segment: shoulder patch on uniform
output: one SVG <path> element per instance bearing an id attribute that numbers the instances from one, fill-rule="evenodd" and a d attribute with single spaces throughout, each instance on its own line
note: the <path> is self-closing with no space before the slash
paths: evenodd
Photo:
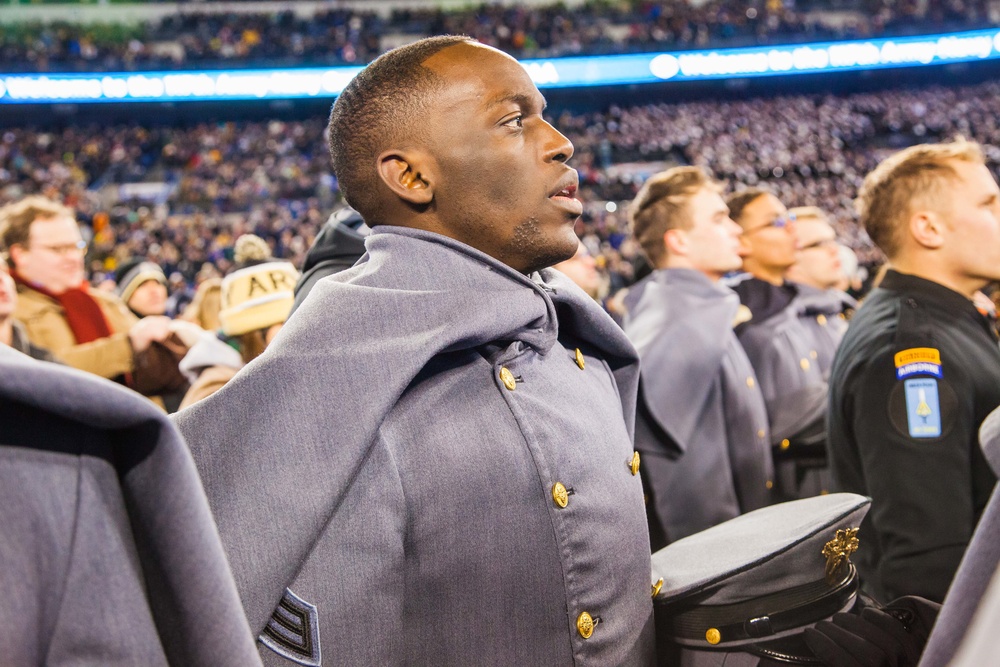
<path id="1" fill-rule="evenodd" d="M 931 375 L 938 378 L 942 378 L 941 360 L 939 350 L 934 348 L 911 348 L 895 353 L 894 360 L 897 379 L 903 379 L 915 375 Z"/>
<path id="2" fill-rule="evenodd" d="M 258 639 L 263 644 L 279 655 L 297 664 L 307 667 L 321 667 L 321 655 L 317 607 L 298 597 L 290 589 L 286 589 L 282 598 Z"/>
<path id="3" fill-rule="evenodd" d="M 942 424 L 937 380 L 929 378 L 907 379 L 904 383 L 908 430 L 911 437 L 916 438 L 935 438 L 942 435 Z"/>

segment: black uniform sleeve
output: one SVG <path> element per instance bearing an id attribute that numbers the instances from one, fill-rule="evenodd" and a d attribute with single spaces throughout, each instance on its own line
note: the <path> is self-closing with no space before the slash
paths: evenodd
<path id="1" fill-rule="evenodd" d="M 849 414 L 864 482 L 872 501 L 868 522 L 871 536 L 877 540 L 882 556 L 877 570 L 887 596 L 918 595 L 937 601 L 942 601 L 975 527 L 970 442 L 977 441 L 971 397 L 962 397 L 958 388 L 966 385 L 957 368 L 941 367 L 941 377 L 917 373 L 898 379 L 893 349 L 871 358 L 850 381 L 849 394 L 853 398 Z"/>

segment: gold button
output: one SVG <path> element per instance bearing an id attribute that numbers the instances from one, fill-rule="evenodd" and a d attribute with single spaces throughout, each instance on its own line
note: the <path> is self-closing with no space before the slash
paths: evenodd
<path id="1" fill-rule="evenodd" d="M 584 370 L 585 366 L 585 360 L 583 355 L 580 349 L 576 347 L 575 354 L 575 359 L 576 363 L 581 370 Z"/>
<path id="2" fill-rule="evenodd" d="M 765 483 L 765 485 L 766 489 L 770 489 L 769 490 L 773 488 L 773 481 L 769 480 L 768 479 Z"/>
<path id="3" fill-rule="evenodd" d="M 705 636 L 706 640 L 709 644 L 714 645 L 718 644 L 721 640 L 721 634 L 719 630 L 715 628 L 710 628 L 706 631 Z"/>
<path id="4" fill-rule="evenodd" d="M 566 488 L 561 482 L 556 482 L 552 488 L 552 496 L 555 503 L 559 508 L 565 508 L 568 504 L 568 493 Z"/>
<path id="5" fill-rule="evenodd" d="M 588 612 L 584 611 L 578 616 L 577 623 L 577 629 L 582 638 L 589 639 L 593 634 L 596 624 L 591 616 Z"/>
<path id="6" fill-rule="evenodd" d="M 752 389 L 755 385 L 755 381 L 753 377 L 747 377 L 746 382 L 747 387 Z"/>
<path id="7" fill-rule="evenodd" d="M 803 357 L 800 361 L 800 367 L 801 367 L 803 371 L 808 371 L 810 367 L 810 363 L 808 359 L 804 358 Z"/>
<path id="8" fill-rule="evenodd" d="M 829 490 L 825 489 L 823 489 L 820 491 L 820 495 L 829 495 Z"/>
<path id="9" fill-rule="evenodd" d="M 819 314 L 816 319 L 818 323 L 822 326 L 826 326 L 827 324 L 827 319 L 824 314 Z"/>
<path id="10" fill-rule="evenodd" d="M 502 382 L 507 389 L 511 391 L 515 390 L 516 386 L 516 381 L 513 375 L 510 370 L 505 367 L 502 367 L 499 375 Z"/>
<path id="11" fill-rule="evenodd" d="M 757 437 L 759 438 L 763 438 L 765 437 L 765 433 L 764 429 L 759 429 L 757 432 Z"/>
<path id="12" fill-rule="evenodd" d="M 817 351 L 813 350 L 811 351 L 810 352 L 810 358 L 814 360 L 818 358 L 818 354 Z"/>
<path id="13" fill-rule="evenodd" d="M 787 450 L 790 446 L 790 441 L 787 439 L 783 439 L 780 444 L 780 448 L 783 450 Z"/>
<path id="14" fill-rule="evenodd" d="M 629 465 L 631 473 L 634 476 L 638 474 L 640 466 L 640 455 L 638 451 L 635 451 Z"/>
<path id="15" fill-rule="evenodd" d="M 659 578 L 657 582 L 652 585 L 652 597 L 655 598 L 660 591 L 662 587 L 664 582 L 663 578 Z"/>
<path id="16" fill-rule="evenodd" d="M 839 313 L 838 316 L 838 318 L 842 320 L 846 320 L 846 315 L 843 313 Z"/>

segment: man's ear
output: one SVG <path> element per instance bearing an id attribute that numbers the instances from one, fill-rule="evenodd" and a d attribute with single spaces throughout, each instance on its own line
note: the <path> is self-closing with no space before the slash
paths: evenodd
<path id="1" fill-rule="evenodd" d="M 426 170 L 424 156 L 416 151 L 408 151 L 392 150 L 382 153 L 378 158 L 378 172 L 381 179 L 392 192 L 408 203 L 416 205 L 427 205 L 432 201 L 434 193 L 432 183 Z"/>
<path id="2" fill-rule="evenodd" d="M 689 245 L 687 237 L 683 230 L 675 228 L 665 232 L 663 238 L 663 242 L 668 254 L 682 257 L 688 255 Z"/>
<path id="3" fill-rule="evenodd" d="M 8 262 L 11 269 L 21 264 L 20 260 L 22 259 L 24 250 L 21 244 L 12 244 L 8 250 L 9 261 Z"/>
<path id="4" fill-rule="evenodd" d="M 908 232 L 919 245 L 929 249 L 938 249 L 944 244 L 945 224 L 940 215 L 933 211 L 924 210 L 914 212 L 909 219 Z"/>

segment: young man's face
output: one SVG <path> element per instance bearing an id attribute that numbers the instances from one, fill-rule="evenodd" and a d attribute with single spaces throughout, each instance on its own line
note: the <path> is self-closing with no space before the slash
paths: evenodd
<path id="1" fill-rule="evenodd" d="M 141 316 L 162 315 L 166 312 L 166 304 L 168 296 L 166 286 L 157 280 L 147 280 L 132 292 L 127 304 L 129 308 Z"/>
<path id="2" fill-rule="evenodd" d="M 947 200 L 941 211 L 945 221 L 947 235 L 942 249 L 947 255 L 949 262 L 961 277 L 983 283 L 1000 280 L 1000 189 L 985 165 L 955 160 L 952 164 L 959 178 L 947 186 Z"/>
<path id="3" fill-rule="evenodd" d="M 835 231 L 827 222 L 814 218 L 795 220 L 795 234 L 798 244 L 798 260 L 788 271 L 789 279 L 823 290 L 832 288 L 843 279 L 839 248 L 836 239 Z"/>
<path id="4" fill-rule="evenodd" d="M 56 294 L 60 294 L 71 288 L 78 288 L 85 280 L 84 254 L 85 246 L 76 221 L 69 217 L 63 216 L 35 220 L 30 225 L 28 242 L 24 245 L 13 245 L 9 250 L 18 274 L 26 280 L 40 285 L 47 290 Z"/>
<path id="5" fill-rule="evenodd" d="M 740 220 L 743 231 L 742 239 L 745 256 L 748 260 L 752 259 L 754 263 L 770 271 L 783 272 L 793 265 L 797 258 L 796 241 L 792 222 L 788 219 L 787 208 L 772 194 L 763 194 L 744 207 Z"/>
<path id="6" fill-rule="evenodd" d="M 462 44 L 444 49 L 423 63 L 447 83 L 441 91 L 434 93 L 424 114 L 414 121 L 424 123 L 426 148 L 431 155 L 435 180 L 432 206 L 447 235 L 474 247 L 525 274 L 572 257 L 579 244 L 572 225 L 582 212 L 582 204 L 575 197 L 579 177 L 566 163 L 573 153 L 573 145 L 541 117 L 545 101 L 524 69 L 514 59 L 491 48 L 475 44 Z"/>
<path id="7" fill-rule="evenodd" d="M 689 198 L 687 206 L 691 221 L 690 228 L 676 231 L 684 235 L 687 243 L 687 258 L 694 268 L 717 280 L 727 273 L 741 269 L 740 245 L 741 227 L 729 218 L 729 210 L 721 196 L 712 188 L 703 188 Z"/>

